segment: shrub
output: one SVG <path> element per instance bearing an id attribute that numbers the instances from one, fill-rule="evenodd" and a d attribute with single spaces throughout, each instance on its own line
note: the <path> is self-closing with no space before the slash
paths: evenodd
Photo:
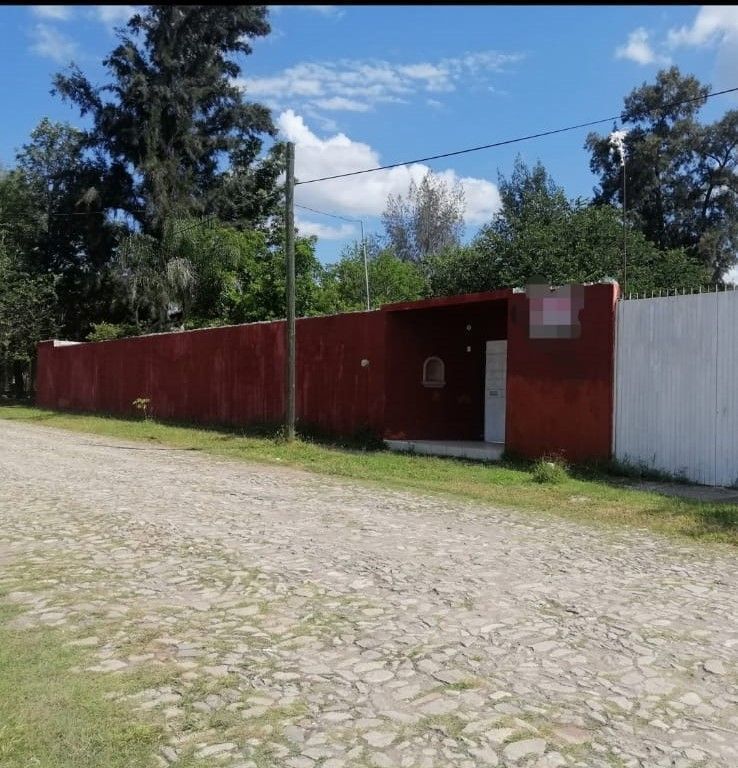
<path id="1" fill-rule="evenodd" d="M 104 322 L 92 324 L 92 329 L 86 338 L 89 341 L 102 341 L 115 339 L 123 337 L 127 330 L 121 325 Z"/>
<path id="2" fill-rule="evenodd" d="M 532 475 L 534 481 L 543 484 L 559 484 L 563 482 L 567 479 L 568 475 L 567 469 L 565 464 L 560 457 L 543 457 L 537 460 L 533 466 Z"/>

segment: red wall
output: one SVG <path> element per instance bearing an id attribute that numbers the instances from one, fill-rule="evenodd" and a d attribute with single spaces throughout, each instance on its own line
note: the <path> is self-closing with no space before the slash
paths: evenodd
<path id="1" fill-rule="evenodd" d="M 484 377 L 486 341 L 506 338 L 507 303 L 505 298 L 500 300 L 447 306 L 432 301 L 422 308 L 387 311 L 387 367 L 385 437 L 397 439 L 457 439 L 482 440 L 484 430 Z M 446 385 L 442 388 L 427 388 L 422 385 L 423 362 L 430 356 L 440 357 L 444 361 Z"/>
<path id="2" fill-rule="evenodd" d="M 363 312 L 297 320 L 297 416 L 303 422 L 318 426 L 330 432 L 349 435 L 367 426 L 381 436 L 384 420 L 385 394 L 384 386 L 385 364 L 384 330 L 385 318 L 382 312 Z M 360 365 L 364 359 L 368 361 L 367 367 Z M 281 333 L 284 325 L 279 323 Z M 281 411 L 278 418 L 283 419 Z"/>
<path id="3" fill-rule="evenodd" d="M 160 334 L 105 342 L 68 345 L 51 342 L 40 343 L 38 350 L 37 403 L 43 407 L 124 414 L 135 412 L 131 402 L 138 397 L 149 397 L 155 417 L 206 423 L 241 424 L 282 421 L 284 414 L 284 321 L 176 333 Z M 300 421 L 334 433 L 349 434 L 367 427 L 380 433 L 383 425 L 384 315 L 378 312 L 300 319 L 297 323 L 297 416 Z M 367 368 L 361 365 L 362 358 L 370 360 Z"/>
<path id="4" fill-rule="evenodd" d="M 606 459 L 611 455 L 613 391 L 615 303 L 619 286 L 608 284 L 585 286 L 584 306 L 580 313 L 581 335 L 576 339 L 529 339 L 528 301 L 524 294 L 513 294 L 508 307 L 508 361 L 506 439 L 506 449 L 521 456 L 534 457 L 553 452 L 560 452 L 571 460 Z"/>
<path id="5" fill-rule="evenodd" d="M 524 294 L 505 291 L 389 306 L 380 311 L 302 319 L 297 322 L 297 416 L 300 421 L 344 436 L 367 427 L 388 438 L 483 439 L 485 341 L 508 338 L 506 449 L 528 458 L 559 451 L 572 460 L 608 458 L 611 447 L 613 388 L 614 310 L 618 286 L 601 284 L 585 287 L 579 339 L 528 339 L 528 301 Z M 280 321 L 66 346 L 57 342 L 42 342 L 38 349 L 37 402 L 44 407 L 132 414 L 134 398 L 149 397 L 155 417 L 205 423 L 241 424 L 282 421 L 284 410 L 284 322 Z M 431 355 L 444 359 L 446 387 L 435 389 L 422 387 L 422 362 Z"/>
<path id="6" fill-rule="evenodd" d="M 610 457 L 612 424 L 614 329 L 617 285 L 600 284 L 584 287 L 584 306 L 580 314 L 581 334 L 578 339 L 530 339 L 527 295 L 505 291 L 402 304 L 387 308 L 387 371 L 385 432 L 387 439 L 483 439 L 485 341 L 508 338 L 506 449 L 515 454 L 532 458 L 557 451 L 572 460 L 603 459 Z M 422 361 L 435 354 L 446 363 L 446 386 L 440 390 L 422 387 Z"/>

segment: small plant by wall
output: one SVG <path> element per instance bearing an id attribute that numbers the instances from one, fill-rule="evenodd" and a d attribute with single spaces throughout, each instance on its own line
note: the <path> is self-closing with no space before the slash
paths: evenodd
<path id="1" fill-rule="evenodd" d="M 559 484 L 565 481 L 568 477 L 568 472 L 566 464 L 560 456 L 543 456 L 533 464 L 532 475 L 534 481 L 543 484 Z"/>
<path id="2" fill-rule="evenodd" d="M 132 406 L 137 410 L 144 420 L 148 421 L 152 419 L 151 402 L 150 398 L 140 397 L 132 401 Z"/>

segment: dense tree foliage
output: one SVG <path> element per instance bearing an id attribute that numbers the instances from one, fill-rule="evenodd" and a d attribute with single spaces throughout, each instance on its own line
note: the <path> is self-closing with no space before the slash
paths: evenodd
<path id="1" fill-rule="evenodd" d="M 145 234 L 133 234 L 119 246 L 113 271 L 121 287 L 127 312 L 125 322 L 140 330 L 167 330 L 173 327 L 190 328 L 279 318 L 285 316 L 285 255 L 281 246 L 271 245 L 268 233 L 255 230 L 242 230 L 221 224 L 216 219 L 166 221 L 160 240 Z M 307 315 L 321 311 L 320 266 L 314 253 L 315 239 L 298 237 L 296 241 L 296 301 L 298 313 Z"/>
<path id="2" fill-rule="evenodd" d="M 80 338 L 86 333 L 91 322 L 104 319 L 108 315 L 113 297 L 113 287 L 104 271 L 122 229 L 108 218 L 101 202 L 107 197 L 105 165 L 100 158 L 85 152 L 83 134 L 67 124 L 56 123 L 43 119 L 31 134 L 30 140 L 17 155 L 16 173 L 24 190 L 25 204 L 34 209 L 27 222 L 35 233 L 33 247 L 24 250 L 33 269 L 41 273 L 55 275 L 57 299 L 55 319 L 61 333 L 68 338 Z"/>
<path id="3" fill-rule="evenodd" d="M 54 282 L 52 276 L 35 274 L 24 263 L 23 257 L 0 234 L 0 396 L 9 390 L 16 396 L 21 397 L 29 388 L 29 375 L 35 355 L 35 345 L 40 340 L 53 337 L 56 330 L 53 314 L 55 301 Z"/>
<path id="4" fill-rule="evenodd" d="M 655 83 L 643 85 L 635 89 L 625 98 L 623 120 L 627 133 L 625 140 L 626 160 L 625 169 L 611 151 L 608 136 L 589 135 L 586 146 L 591 153 L 591 170 L 601 178 L 595 201 L 622 204 L 623 173 L 625 172 L 627 213 L 634 227 L 661 249 L 684 248 L 693 257 L 698 259 L 709 269 L 713 280 L 719 281 L 735 262 L 738 255 L 738 110 L 731 110 L 714 123 L 703 124 L 697 120 L 710 88 L 691 76 L 683 76 L 676 66 L 658 73 Z"/>
<path id="5" fill-rule="evenodd" d="M 245 100 L 237 79 L 242 70 L 235 57 L 251 53 L 250 40 L 270 33 L 265 6 L 154 5 L 133 16 L 119 35 L 120 43 L 103 62 L 111 81 L 104 86 L 94 86 L 78 67 L 55 77 L 55 90 L 92 119 L 92 128 L 83 134 L 86 145 L 100 152 L 107 161 L 108 180 L 122 192 L 119 204 L 151 234 L 158 234 L 168 219 L 227 211 L 229 218 L 247 218 L 253 223 L 271 212 L 277 193 L 275 185 L 280 168 L 277 156 L 258 164 L 264 136 L 276 133 L 268 108 Z"/>
<path id="6" fill-rule="evenodd" d="M 339 261 L 325 269 L 322 279 L 322 289 L 321 306 L 329 312 L 367 309 L 366 284 L 368 275 L 370 306 L 375 308 L 387 303 L 421 298 L 427 294 L 427 285 L 423 272 L 416 263 L 398 258 L 391 248 L 382 248 L 378 237 L 367 239 L 367 264 L 365 269 L 363 248 L 358 242 L 345 248 Z"/>
<path id="7" fill-rule="evenodd" d="M 590 204 L 580 200 L 569 200 L 540 164 L 530 169 L 518 159 L 511 179 L 501 178 L 499 184 L 502 208 L 492 222 L 483 228 L 470 246 L 450 248 L 430 259 L 427 267 L 433 293 L 440 294 L 486 290 L 508 286 L 524 286 L 533 275 L 541 275 L 555 285 L 571 281 L 592 282 L 607 278 L 623 281 L 623 232 L 620 212 L 607 204 Z M 646 291 L 677 287 L 697 287 L 707 282 L 709 277 L 702 265 L 682 249 L 662 250 L 631 226 L 626 233 L 628 260 L 628 290 Z"/>
<path id="8" fill-rule="evenodd" d="M 32 188 L 24 174 L 17 170 L 7 171 L 0 170 L 0 235 L 5 248 L 24 255 L 29 259 L 36 257 L 43 226 L 42 212 Z"/>

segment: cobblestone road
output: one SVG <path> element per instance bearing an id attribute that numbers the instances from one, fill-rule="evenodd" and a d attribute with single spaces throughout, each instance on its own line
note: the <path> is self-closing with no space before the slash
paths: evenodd
<path id="1" fill-rule="evenodd" d="M 88 653 L 88 667 L 101 675 L 123 674 L 131 668 L 158 665 L 175 670 L 167 686 L 143 690 L 130 701 L 146 717 L 165 721 L 170 742 L 156 758 L 164 765 L 279 766 L 290 768 L 537 766 L 738 766 L 738 570 L 734 551 L 669 541 L 643 531 L 605 531 L 546 516 L 528 515 L 407 493 L 378 490 L 292 470 L 217 460 L 199 454 L 0 421 L 0 576 L 23 611 L 15 623 L 32 631 L 38 624 L 64 627 Z M 35 572 L 40 592 L 17 586 Z"/>

